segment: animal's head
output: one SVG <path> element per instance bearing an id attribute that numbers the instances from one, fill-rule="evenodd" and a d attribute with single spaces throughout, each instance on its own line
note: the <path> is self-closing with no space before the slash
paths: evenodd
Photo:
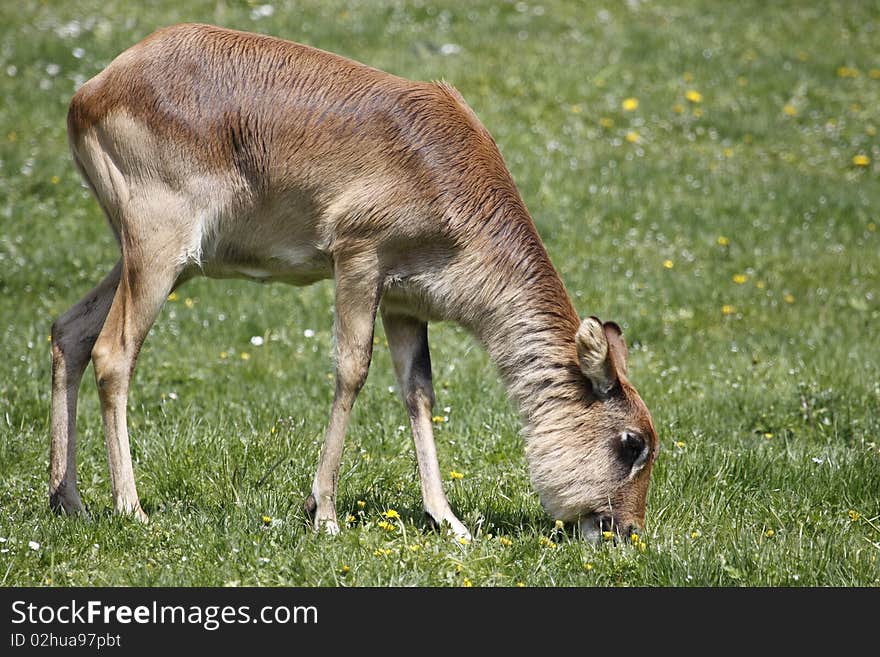
<path id="1" fill-rule="evenodd" d="M 527 445 L 533 483 L 547 512 L 556 519 L 579 523 L 583 538 L 596 539 L 605 531 L 613 531 L 625 537 L 643 528 L 649 479 L 658 448 L 658 440 L 649 411 L 635 389 L 627 380 L 627 350 L 619 325 L 589 317 L 582 322 L 575 338 L 579 369 L 571 393 L 562 397 L 532 422 L 532 430 Z"/>

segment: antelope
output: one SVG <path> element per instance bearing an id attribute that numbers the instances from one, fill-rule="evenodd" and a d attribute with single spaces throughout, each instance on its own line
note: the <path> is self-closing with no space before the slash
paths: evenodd
<path id="1" fill-rule="evenodd" d="M 447 83 L 410 81 L 321 50 L 277 38 L 200 24 L 180 24 L 161 29 L 125 51 L 73 95 L 67 117 L 69 144 L 76 166 L 96 198 L 118 241 L 122 257 L 99 284 L 52 324 L 52 376 L 49 502 L 57 512 L 86 513 L 77 485 L 75 424 L 78 390 L 88 362 L 92 362 L 99 395 L 115 511 L 146 521 L 135 483 L 126 418 L 128 391 L 140 347 L 169 294 L 193 276 L 232 277 L 305 285 L 332 277 L 335 282 L 335 393 L 311 491 L 304 505 L 316 530 L 337 534 L 336 495 L 344 438 L 355 399 L 368 376 L 377 311 L 381 316 L 402 398 L 409 415 L 427 521 L 469 538 L 469 531 L 455 515 L 444 491 L 432 430 L 433 388 L 427 329 L 428 321 L 449 320 L 466 328 L 486 348 L 521 413 L 526 457 L 533 485 L 546 512 L 555 519 L 577 524 L 586 539 L 611 530 L 622 536 L 643 529 L 647 491 L 659 443 L 649 411 L 627 377 L 627 350 L 619 325 L 590 317 L 580 320 L 493 139 L 461 95 Z"/>

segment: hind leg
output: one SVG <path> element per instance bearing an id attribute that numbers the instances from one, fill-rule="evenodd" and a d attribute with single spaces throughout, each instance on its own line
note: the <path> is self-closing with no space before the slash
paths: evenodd
<path id="1" fill-rule="evenodd" d="M 148 518 L 141 508 L 135 484 L 127 425 L 127 402 L 129 386 L 141 345 L 175 283 L 179 270 L 175 260 L 139 244 L 137 249 L 125 249 L 121 277 L 106 320 L 92 350 L 92 357 L 99 394 L 114 504 L 116 512 L 131 514 L 145 522 Z"/>
<path id="2" fill-rule="evenodd" d="M 86 512 L 78 491 L 76 465 L 76 414 L 78 393 L 84 371 L 90 359 L 92 348 L 104 323 L 120 278 L 122 267 L 121 260 L 100 283 L 68 311 L 56 320 L 52 327 L 52 385 L 49 501 L 51 508 L 71 514 Z"/>

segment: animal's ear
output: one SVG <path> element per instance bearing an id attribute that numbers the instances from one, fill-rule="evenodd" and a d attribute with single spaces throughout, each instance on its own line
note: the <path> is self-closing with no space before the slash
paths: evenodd
<path id="1" fill-rule="evenodd" d="M 609 357 L 613 369 L 618 378 L 627 376 L 627 365 L 628 353 L 621 329 L 615 322 L 605 322 L 603 326 L 604 332 L 608 343 Z"/>
<path id="2" fill-rule="evenodd" d="M 576 342 L 579 365 L 586 378 L 591 382 L 594 392 L 600 396 L 606 395 L 618 380 L 610 357 L 611 349 L 608 336 L 609 332 L 597 317 L 588 317 L 582 321 L 576 335 Z"/>

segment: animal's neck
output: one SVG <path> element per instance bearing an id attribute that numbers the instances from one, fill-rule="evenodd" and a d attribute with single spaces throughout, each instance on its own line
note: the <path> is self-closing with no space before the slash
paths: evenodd
<path id="1" fill-rule="evenodd" d="M 492 292 L 479 299 L 480 313 L 484 319 L 482 325 L 473 327 L 478 337 L 485 346 L 507 386 L 511 396 L 517 403 L 526 423 L 526 433 L 530 434 L 552 410 L 567 401 L 583 397 L 583 379 L 578 374 L 575 340 L 579 319 L 559 277 L 529 221 L 515 248 L 505 248 L 497 252 L 490 284 L 485 286 Z"/>

